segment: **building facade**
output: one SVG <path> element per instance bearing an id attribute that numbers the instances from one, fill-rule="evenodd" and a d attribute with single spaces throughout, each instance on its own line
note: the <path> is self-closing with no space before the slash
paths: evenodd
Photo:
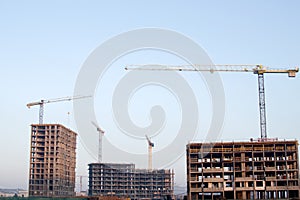
<path id="1" fill-rule="evenodd" d="M 76 156 L 76 140 L 77 134 L 71 130 L 59 124 L 35 124 L 31 126 L 31 139 L 30 160 L 29 183 L 29 197 L 66 197 L 75 196 L 75 178 Z"/>
<path id="2" fill-rule="evenodd" d="M 187 161 L 187 189 L 188 199 L 193 200 L 204 199 L 280 199 L 299 198 L 299 172 L 298 149 L 298 140 L 288 141 L 269 140 L 269 141 L 233 142 L 224 142 L 212 144 L 208 143 L 192 143 L 188 144 L 186 149 Z"/>
<path id="3" fill-rule="evenodd" d="M 89 196 L 113 196 L 133 199 L 170 199 L 173 197 L 174 189 L 174 174 L 172 170 L 164 170 L 166 169 L 156 170 L 136 169 L 134 164 L 101 163 L 100 163 L 93 163 L 89 165 Z"/>

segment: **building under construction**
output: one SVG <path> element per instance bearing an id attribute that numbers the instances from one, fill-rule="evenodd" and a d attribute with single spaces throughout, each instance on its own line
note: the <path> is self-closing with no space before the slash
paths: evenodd
<path id="1" fill-rule="evenodd" d="M 60 124 L 36 124 L 31 126 L 31 138 L 30 161 L 29 184 L 29 197 L 62 197 L 75 196 L 75 177 L 76 155 L 75 148 L 76 150 L 76 133 Z"/>
<path id="2" fill-rule="evenodd" d="M 110 196 L 123 197 L 129 198 L 133 200 L 142 199 L 170 199 L 173 197 L 174 189 L 174 174 L 172 170 L 167 170 L 163 169 L 159 170 L 135 169 L 135 165 L 133 164 L 100 163 L 93 163 L 89 165 L 89 196 Z"/>
<path id="3" fill-rule="evenodd" d="M 298 150 L 298 141 L 279 141 L 277 140 L 253 141 L 247 142 L 221 142 L 213 144 L 207 143 L 192 143 L 188 144 L 186 149 L 187 155 L 187 192 L 189 200 L 206 199 L 291 199 L 299 199 L 299 173 Z"/>

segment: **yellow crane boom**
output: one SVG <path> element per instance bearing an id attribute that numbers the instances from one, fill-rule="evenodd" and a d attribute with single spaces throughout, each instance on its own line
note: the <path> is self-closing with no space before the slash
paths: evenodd
<path id="1" fill-rule="evenodd" d="M 258 75 L 258 80 L 259 100 L 260 120 L 261 138 L 263 141 L 267 139 L 266 122 L 265 96 L 264 81 L 264 73 L 284 73 L 288 74 L 288 77 L 295 77 L 297 72 L 299 72 L 299 68 L 279 69 L 269 68 L 259 64 L 254 65 L 252 64 L 230 64 L 208 65 L 200 65 L 196 64 L 192 65 L 172 65 L 150 64 L 143 64 L 141 65 L 129 65 L 125 66 L 125 70 L 145 70 L 168 71 L 205 71 L 213 73 L 214 72 L 251 72 Z"/>

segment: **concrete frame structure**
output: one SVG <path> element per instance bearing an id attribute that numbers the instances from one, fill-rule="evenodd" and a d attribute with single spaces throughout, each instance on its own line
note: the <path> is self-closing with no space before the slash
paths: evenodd
<path id="1" fill-rule="evenodd" d="M 29 183 L 29 197 L 66 197 L 75 196 L 75 178 L 76 156 L 76 140 L 77 134 L 71 130 L 59 124 L 33 124 L 31 127 L 31 139 L 30 160 Z"/>
<path id="2" fill-rule="evenodd" d="M 268 140 L 266 141 L 234 142 L 219 142 L 215 144 L 205 143 L 192 143 L 188 144 L 186 149 L 187 161 L 187 194 L 189 200 L 208 199 L 281 199 L 299 198 L 299 172 L 298 149 L 298 140 L 287 141 Z"/>
<path id="3" fill-rule="evenodd" d="M 89 166 L 89 196 L 114 196 L 122 198 L 129 198 L 133 200 L 142 199 L 170 199 L 173 197 L 174 189 L 174 174 L 172 170 L 167 170 L 163 169 L 159 170 L 135 169 L 135 164 L 100 163 L 90 163 Z"/>

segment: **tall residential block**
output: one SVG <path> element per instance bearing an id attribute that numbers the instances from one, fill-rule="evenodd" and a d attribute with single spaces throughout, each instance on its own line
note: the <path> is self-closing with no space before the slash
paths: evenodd
<path id="1" fill-rule="evenodd" d="M 33 124 L 31 127 L 31 137 L 30 160 L 29 183 L 29 197 L 66 197 L 75 196 L 75 178 L 76 156 L 76 140 L 77 134 L 71 130 L 59 124 Z"/>
<path id="2" fill-rule="evenodd" d="M 174 189 L 174 174 L 172 170 L 166 169 L 157 169 L 153 170 L 141 169 L 136 169 L 134 164 L 105 163 L 93 163 L 89 165 L 89 196 L 114 196 L 122 198 L 129 198 L 133 200 L 144 199 L 170 199 L 173 197 Z"/>
<path id="3" fill-rule="evenodd" d="M 206 143 L 192 143 L 188 144 L 186 149 L 187 159 L 187 192 L 189 200 L 206 199 L 295 199 L 299 199 L 299 172 L 298 149 L 298 140 L 287 141 L 269 140 L 265 141 L 233 142 L 219 142 L 214 144 Z"/>

